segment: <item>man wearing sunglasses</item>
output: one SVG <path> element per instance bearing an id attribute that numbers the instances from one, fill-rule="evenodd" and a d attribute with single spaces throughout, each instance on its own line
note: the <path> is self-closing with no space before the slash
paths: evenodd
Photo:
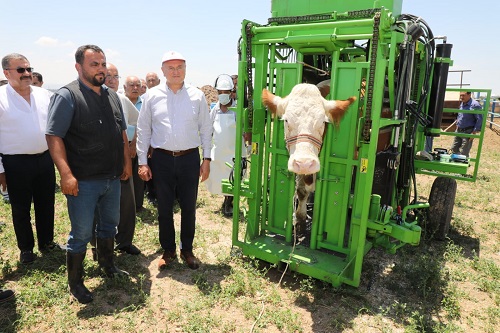
<path id="1" fill-rule="evenodd" d="M 4 191 L 8 186 L 14 228 L 20 255 L 20 263 L 27 264 L 36 260 L 33 252 L 34 244 L 34 235 L 31 223 L 31 201 L 34 203 L 35 224 L 37 233 L 38 248 L 42 252 L 51 251 L 59 246 L 53 242 L 54 234 L 55 169 L 45 139 L 45 130 L 49 104 L 52 93 L 45 89 L 31 86 L 33 69 L 25 56 L 15 53 L 3 56 L 2 63 L 3 72 L 9 84 L 0 87 L 0 185 Z"/>

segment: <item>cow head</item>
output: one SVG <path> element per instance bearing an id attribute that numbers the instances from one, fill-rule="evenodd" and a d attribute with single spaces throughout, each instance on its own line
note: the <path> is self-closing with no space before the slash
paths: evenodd
<path id="1" fill-rule="evenodd" d="M 274 114 L 280 117 L 284 122 L 286 144 L 290 154 L 288 165 L 288 169 L 297 174 L 313 174 L 318 172 L 320 168 L 318 156 L 322 144 L 325 127 L 325 122 L 330 122 L 338 124 L 344 115 L 348 108 L 357 98 L 351 96 L 348 100 L 342 101 L 328 101 L 322 97 L 319 90 L 315 85 L 302 83 L 295 86 L 287 97 L 282 98 L 274 95 L 266 89 L 263 90 L 262 99 L 265 106 Z"/>

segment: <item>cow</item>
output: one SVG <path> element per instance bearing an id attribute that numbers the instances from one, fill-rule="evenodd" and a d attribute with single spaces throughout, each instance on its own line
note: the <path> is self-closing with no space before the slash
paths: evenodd
<path id="1" fill-rule="evenodd" d="M 287 149 L 290 155 L 288 162 L 288 170 L 296 174 L 296 186 L 294 200 L 297 204 L 294 214 L 294 223 L 296 235 L 304 233 L 307 215 L 306 203 L 310 193 L 314 191 L 316 174 L 320 169 L 320 164 L 318 156 L 322 145 L 325 128 L 325 122 L 330 122 L 337 126 L 351 104 L 356 101 L 356 97 L 353 96 L 346 100 L 326 100 L 321 94 L 317 86 L 305 83 L 301 83 L 294 86 L 289 95 L 283 98 L 275 95 L 264 88 L 262 95 L 262 101 L 272 114 L 276 115 L 284 120 L 285 140 Z"/>

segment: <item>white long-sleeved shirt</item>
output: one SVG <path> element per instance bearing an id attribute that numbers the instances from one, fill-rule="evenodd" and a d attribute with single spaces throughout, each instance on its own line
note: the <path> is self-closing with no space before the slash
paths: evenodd
<path id="1" fill-rule="evenodd" d="M 123 94 L 116 94 L 119 96 L 122 106 L 123 111 L 127 126 L 127 132 L 126 130 L 127 136 L 129 141 L 132 141 L 134 137 L 136 129 L 139 112 L 132 102 Z"/>
<path id="2" fill-rule="evenodd" d="M 137 133 L 137 149 L 139 165 L 147 165 L 147 154 L 149 147 L 175 151 L 185 150 L 201 146 L 203 153 L 203 157 L 210 157 L 212 142 L 213 126 L 205 97 L 202 90 L 185 83 L 183 87 L 175 93 L 165 85 L 157 86 L 149 90 L 143 97 L 143 105 L 139 113 Z"/>
<path id="3" fill-rule="evenodd" d="M 45 131 L 47 122 L 48 106 L 53 93 L 43 88 L 31 86 L 30 104 L 8 84 L 0 87 L 0 153 L 7 155 L 28 154 L 36 154 L 44 152 L 48 149 L 47 143 L 45 137 Z M 0 173 L 5 172 L 0 157 Z"/>

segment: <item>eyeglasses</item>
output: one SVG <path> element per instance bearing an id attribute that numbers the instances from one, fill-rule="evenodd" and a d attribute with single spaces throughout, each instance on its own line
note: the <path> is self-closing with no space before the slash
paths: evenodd
<path id="1" fill-rule="evenodd" d="M 105 78 L 106 80 L 115 79 L 117 80 L 120 79 L 120 76 L 116 75 L 106 75 Z"/>
<path id="2" fill-rule="evenodd" d="M 176 67 L 167 67 L 167 71 L 171 72 L 176 71 L 181 71 L 185 70 L 185 66 L 183 65 Z"/>
<path id="3" fill-rule="evenodd" d="M 34 68 L 33 67 L 29 67 L 25 68 L 19 67 L 20 68 L 12 69 L 7 68 L 6 70 L 15 70 L 19 73 L 21 74 L 25 72 L 26 70 L 29 74 L 30 73 L 32 72 Z"/>

